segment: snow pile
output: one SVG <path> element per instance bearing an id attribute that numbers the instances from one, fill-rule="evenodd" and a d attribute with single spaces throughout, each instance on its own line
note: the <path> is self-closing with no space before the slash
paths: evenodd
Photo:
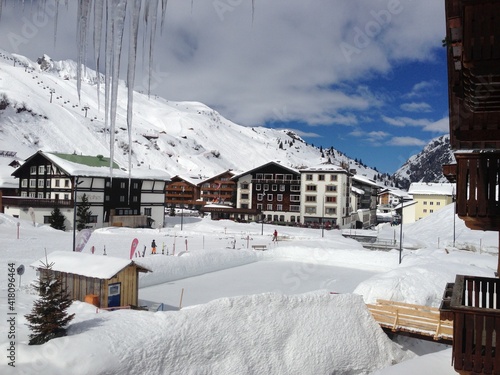
<path id="1" fill-rule="evenodd" d="M 145 266 L 154 272 L 142 274 L 140 277 L 140 288 L 145 287 L 180 279 L 199 275 L 210 272 L 231 268 L 258 261 L 257 253 L 249 250 L 234 251 L 222 250 L 215 250 L 211 251 L 200 251 L 193 253 L 185 252 L 180 254 L 181 256 L 161 256 L 139 258 L 140 264 Z"/>
<path id="2" fill-rule="evenodd" d="M 91 319 L 77 322 L 70 327 L 69 337 L 53 340 L 45 346 L 32 347 L 22 344 L 18 346 L 19 357 L 26 359 L 22 370 L 33 368 L 26 374 L 33 373 L 67 374 L 70 368 L 72 374 L 250 374 L 366 374 L 409 357 L 384 334 L 373 320 L 360 297 L 353 295 L 333 295 L 323 291 L 299 295 L 290 296 L 268 293 L 245 297 L 225 298 L 177 312 L 163 312 L 119 311 L 94 315 Z M 57 349 L 57 362 L 45 362 L 46 367 L 41 367 L 35 361 L 47 352 L 49 345 Z M 76 303 L 76 307 L 86 304 Z"/>

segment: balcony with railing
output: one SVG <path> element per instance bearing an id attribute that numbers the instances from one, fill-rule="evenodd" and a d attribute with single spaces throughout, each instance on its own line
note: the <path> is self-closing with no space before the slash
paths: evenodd
<path id="1" fill-rule="evenodd" d="M 39 198 L 20 197 L 8 196 L 4 196 L 2 200 L 5 207 L 10 206 L 23 208 L 36 207 L 54 208 L 57 207 L 74 207 L 74 201 L 72 200 L 49 199 Z"/>

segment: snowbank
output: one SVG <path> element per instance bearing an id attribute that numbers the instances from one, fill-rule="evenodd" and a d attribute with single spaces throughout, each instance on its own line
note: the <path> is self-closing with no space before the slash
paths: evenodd
<path id="1" fill-rule="evenodd" d="M 95 315 L 87 314 L 88 320 L 78 321 L 71 325 L 68 337 L 53 340 L 43 346 L 18 345 L 19 358 L 23 358 L 23 374 L 66 374 L 70 368 L 72 374 L 253 374 L 366 374 L 400 361 L 410 355 L 404 352 L 386 336 L 374 321 L 360 297 L 353 295 L 332 295 L 323 290 L 311 293 L 290 296 L 268 293 L 243 297 L 225 298 L 175 312 L 118 311 Z M 42 361 L 47 354 L 57 356 L 57 360 Z M 86 309 L 86 303 L 75 303 L 75 309 Z"/>

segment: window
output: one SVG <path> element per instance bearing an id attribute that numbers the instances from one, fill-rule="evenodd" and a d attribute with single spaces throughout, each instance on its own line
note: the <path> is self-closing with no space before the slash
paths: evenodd
<path id="1" fill-rule="evenodd" d="M 313 179 L 313 175 L 311 174 L 306 174 L 306 181 L 312 181 Z"/>
<path id="2" fill-rule="evenodd" d="M 326 202 L 331 203 L 336 203 L 337 201 L 337 197 L 335 196 L 327 196 L 326 198 Z"/>
<path id="3" fill-rule="evenodd" d="M 69 187 L 70 185 L 70 181 L 66 179 L 64 181 L 64 185 L 65 187 Z"/>
<path id="4" fill-rule="evenodd" d="M 290 187 L 290 191 L 300 191 L 300 185 L 291 185 Z"/>
<path id="5" fill-rule="evenodd" d="M 38 186 L 39 188 L 43 188 L 44 186 L 44 181 L 43 179 L 39 179 L 38 182 Z"/>
<path id="6" fill-rule="evenodd" d="M 50 188 L 51 184 L 51 180 L 49 179 L 47 179 L 46 182 L 46 187 Z"/>
<path id="7" fill-rule="evenodd" d="M 325 175 L 321 174 L 318 175 L 318 180 L 321 181 L 325 181 Z"/>
<path id="8" fill-rule="evenodd" d="M 291 195 L 290 197 L 290 201 L 293 202 L 300 202 L 300 195 Z"/>
<path id="9" fill-rule="evenodd" d="M 325 214 L 334 215 L 336 214 L 336 208 L 327 207 L 325 210 Z"/>
<path id="10" fill-rule="evenodd" d="M 338 177 L 337 175 L 330 175 L 330 181 L 337 181 Z"/>
<path id="11" fill-rule="evenodd" d="M 307 195 L 305 198 L 306 198 L 305 201 L 308 202 L 316 202 L 316 196 Z"/>
<path id="12" fill-rule="evenodd" d="M 247 189 L 249 188 L 249 184 L 247 183 L 242 183 L 241 185 L 241 189 Z"/>
<path id="13" fill-rule="evenodd" d="M 36 166 L 31 166 L 30 169 L 30 174 L 36 174 L 37 168 Z"/>
<path id="14" fill-rule="evenodd" d="M 92 223 L 97 223 L 98 219 L 98 216 L 96 215 L 92 215 L 89 217 L 89 221 L 87 222 Z"/>
<path id="15" fill-rule="evenodd" d="M 54 194 L 54 198 L 55 200 L 59 200 L 59 194 L 55 193 L 57 194 Z"/>
<path id="16" fill-rule="evenodd" d="M 27 192 L 23 191 L 22 193 L 21 191 L 21 197 L 27 197 Z"/>
<path id="17" fill-rule="evenodd" d="M 125 202 L 125 197 L 126 196 L 122 195 L 119 197 L 119 201 L 121 202 Z"/>
<path id="18" fill-rule="evenodd" d="M 271 204 L 267 204 L 266 209 L 270 211 L 271 210 L 273 210 L 273 205 Z"/>
<path id="19" fill-rule="evenodd" d="M 260 204 L 256 204 L 258 205 L 256 206 L 258 210 L 262 211 L 263 207 L 263 205 L 259 203 Z"/>
<path id="20" fill-rule="evenodd" d="M 282 180 L 284 179 L 284 175 L 282 174 L 276 174 L 276 180 Z"/>
<path id="21" fill-rule="evenodd" d="M 34 179 L 30 179 L 30 187 L 34 188 L 35 186 L 36 188 L 36 180 Z"/>
<path id="22" fill-rule="evenodd" d="M 427 205 L 427 201 L 423 201 L 423 205 Z"/>
<path id="23" fill-rule="evenodd" d="M 22 179 L 21 182 L 21 186 L 24 187 L 28 187 L 28 180 L 26 179 Z"/>
<path id="24" fill-rule="evenodd" d="M 277 201 L 281 201 L 279 202 L 283 201 L 283 194 L 277 194 Z"/>
<path id="25" fill-rule="evenodd" d="M 268 184 L 264 184 L 263 189 L 265 191 L 269 191 L 269 185 Z"/>
<path id="26" fill-rule="evenodd" d="M 138 196 L 134 195 L 132 198 L 133 203 L 134 202 L 138 202 Z"/>
<path id="27" fill-rule="evenodd" d="M 149 216 L 153 215 L 152 214 L 152 208 L 144 208 L 144 215 Z"/>
<path id="28" fill-rule="evenodd" d="M 273 174 L 266 173 L 265 175 L 264 173 L 264 179 L 267 180 L 272 180 L 273 178 Z"/>
<path id="29" fill-rule="evenodd" d="M 431 201 L 430 200 L 429 205 L 433 205 L 434 203 L 435 202 Z"/>
<path id="30" fill-rule="evenodd" d="M 290 212 L 299 212 L 300 210 L 300 206 L 296 205 L 290 205 Z"/>
<path id="31" fill-rule="evenodd" d="M 279 221 L 282 222 L 286 221 L 285 220 L 285 219 L 284 215 L 280 215 L 279 217 Z"/>
<path id="32" fill-rule="evenodd" d="M 278 188 L 276 184 L 273 184 L 272 187 L 272 191 L 277 191 L 277 187 Z"/>
<path id="33" fill-rule="evenodd" d="M 50 224 L 51 222 L 51 216 L 43 216 L 43 223 L 46 224 Z"/>
<path id="34" fill-rule="evenodd" d="M 40 174 L 44 174 L 45 172 L 45 166 L 42 165 L 38 167 L 38 173 Z"/>
<path id="35" fill-rule="evenodd" d="M 258 201 L 262 201 L 264 196 L 263 194 L 257 194 L 257 199 Z"/>
<path id="36" fill-rule="evenodd" d="M 106 181 L 105 187 L 108 188 L 112 187 L 111 186 L 111 182 L 110 181 Z"/>
<path id="37" fill-rule="evenodd" d="M 263 179 L 263 174 L 261 173 L 257 173 L 256 175 L 256 179 L 260 180 Z"/>
<path id="38" fill-rule="evenodd" d="M 105 201 L 109 202 L 110 200 L 110 196 L 108 195 L 105 196 Z"/>
<path id="39" fill-rule="evenodd" d="M 427 213 L 427 209 L 423 209 L 423 213 Z"/>
<path id="40" fill-rule="evenodd" d="M 120 184 L 120 188 L 123 189 L 125 189 L 126 188 L 125 183 L 126 182 L 121 182 Z"/>
<path id="41" fill-rule="evenodd" d="M 70 199 L 69 194 L 64 194 L 64 200 L 69 200 Z"/>
<path id="42" fill-rule="evenodd" d="M 440 205 L 441 202 L 436 202 L 436 205 Z"/>
<path id="43" fill-rule="evenodd" d="M 429 212 L 432 213 L 435 211 L 432 209 L 430 209 Z"/>
<path id="44" fill-rule="evenodd" d="M 280 185 L 280 191 L 282 192 L 286 190 L 286 189 L 285 185 Z"/>
<path id="45" fill-rule="evenodd" d="M 54 180 L 55 182 L 55 187 L 60 187 L 60 180 Z"/>
<path id="46" fill-rule="evenodd" d="M 42 199 L 44 198 L 44 193 L 39 192 L 37 198 Z"/>
<path id="47" fill-rule="evenodd" d="M 272 201 L 273 199 L 273 195 L 271 194 L 267 194 L 267 199 L 268 201 Z"/>
<path id="48" fill-rule="evenodd" d="M 261 184 L 256 184 L 256 189 L 255 187 L 256 191 L 261 191 L 261 187 L 262 188 Z"/>
<path id="49" fill-rule="evenodd" d="M 306 191 L 317 191 L 317 189 L 316 185 L 307 185 L 306 187 Z"/>
<path id="50" fill-rule="evenodd" d="M 326 187 L 326 191 L 329 192 L 337 192 L 337 186 L 335 185 L 327 185 Z"/>
<path id="51" fill-rule="evenodd" d="M 283 211 L 283 206 L 280 204 L 278 204 L 276 208 L 277 211 Z"/>
<path id="52" fill-rule="evenodd" d="M 316 207 L 314 206 L 306 206 L 305 209 L 305 213 L 308 214 L 316 214 Z"/>
<path id="53" fill-rule="evenodd" d="M 249 194 L 245 193 L 246 194 L 241 194 L 241 199 L 245 199 L 245 200 L 249 199 Z"/>

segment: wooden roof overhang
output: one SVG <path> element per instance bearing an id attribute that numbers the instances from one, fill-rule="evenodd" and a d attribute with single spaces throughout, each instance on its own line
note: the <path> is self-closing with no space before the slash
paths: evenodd
<path id="1" fill-rule="evenodd" d="M 446 38 L 448 70 L 450 127 L 450 142 L 452 149 L 500 149 L 500 0 L 446 0 Z"/>

